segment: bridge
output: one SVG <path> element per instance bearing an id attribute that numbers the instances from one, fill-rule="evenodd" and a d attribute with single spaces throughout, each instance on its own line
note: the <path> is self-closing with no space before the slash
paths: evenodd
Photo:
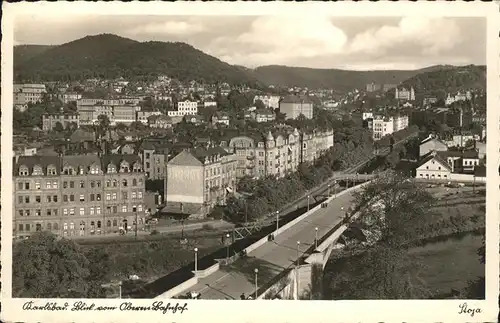
<path id="1" fill-rule="evenodd" d="M 189 283 L 172 289 L 156 298 L 169 298 L 182 295 L 189 291 L 200 293 L 203 299 L 239 299 L 241 294 L 258 298 L 271 297 L 275 294 L 281 294 L 287 297 L 296 297 L 306 290 L 311 279 L 311 266 L 317 262 L 324 266 L 329 257 L 335 242 L 346 227 L 343 223 L 354 193 L 362 184 L 341 192 L 328 198 L 326 208 L 320 204 L 274 232 L 274 240 L 270 240 L 266 237 L 246 248 L 246 257 L 235 257 L 230 261 L 222 259 L 217 265 L 202 271 L 194 272 L 196 278 Z M 285 281 L 284 287 L 279 285 Z"/>

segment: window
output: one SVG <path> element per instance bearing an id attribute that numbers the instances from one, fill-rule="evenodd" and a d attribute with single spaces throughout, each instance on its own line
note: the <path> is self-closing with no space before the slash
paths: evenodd
<path id="1" fill-rule="evenodd" d="M 24 229 L 24 225 L 23 224 L 19 224 L 19 231 L 23 231 Z"/>
<path id="2" fill-rule="evenodd" d="M 53 215 L 52 214 L 52 210 L 51 209 L 47 209 L 46 211 L 46 215 L 49 216 Z"/>
<path id="3" fill-rule="evenodd" d="M 101 181 L 99 180 L 95 182 L 97 183 L 96 184 L 98 188 L 101 187 Z"/>
<path id="4" fill-rule="evenodd" d="M 53 229 L 56 230 L 58 230 L 58 223 L 54 223 L 53 225 Z"/>
<path id="5" fill-rule="evenodd" d="M 83 180 L 79 182 L 79 187 L 81 188 L 85 188 L 85 183 Z"/>
<path id="6" fill-rule="evenodd" d="M 101 201 L 101 194 L 96 194 L 96 199 L 97 201 Z"/>
<path id="7" fill-rule="evenodd" d="M 113 193 L 112 194 L 112 200 L 117 200 L 117 193 L 115 192 Z"/>
<path id="8" fill-rule="evenodd" d="M 127 205 L 123 205 L 122 207 L 122 211 L 123 213 L 128 212 L 127 209 Z"/>
<path id="9" fill-rule="evenodd" d="M 41 203 L 41 196 L 35 196 L 35 199 L 36 203 Z"/>
<path id="10" fill-rule="evenodd" d="M 53 215 L 56 216 L 57 216 L 58 212 L 58 210 L 57 209 L 53 209 Z"/>
<path id="11" fill-rule="evenodd" d="M 70 224 L 70 230 L 74 230 L 74 224 L 72 221 Z"/>
<path id="12" fill-rule="evenodd" d="M 127 192 L 122 192 L 122 198 L 123 200 L 127 200 L 128 196 Z"/>
<path id="13" fill-rule="evenodd" d="M 95 181 L 91 181 L 90 183 L 90 187 L 93 188 L 95 187 Z"/>
<path id="14" fill-rule="evenodd" d="M 111 200 L 111 194 L 110 193 L 106 193 L 106 199 L 107 201 Z"/>
<path id="15" fill-rule="evenodd" d="M 146 162 L 146 164 L 145 168 L 149 169 L 150 167 L 150 163 L 148 162 Z"/>
<path id="16" fill-rule="evenodd" d="M 90 194 L 90 201 L 95 201 L 95 194 Z"/>
<path id="17" fill-rule="evenodd" d="M 138 205 L 138 212 L 142 212 L 143 210 L 142 205 Z"/>
<path id="18" fill-rule="evenodd" d="M 115 220 L 117 219 L 113 220 L 113 227 L 116 227 L 117 225 L 117 220 Z"/>
<path id="19" fill-rule="evenodd" d="M 18 190 L 23 190 L 24 186 L 24 183 L 23 182 L 19 182 L 18 185 Z"/>
<path id="20" fill-rule="evenodd" d="M 74 208 L 70 208 L 69 212 L 70 216 L 74 216 L 75 214 L 75 209 Z"/>
<path id="21" fill-rule="evenodd" d="M 72 195 L 74 194 L 70 195 L 70 201 L 74 201 L 75 199 L 74 195 Z"/>
<path id="22" fill-rule="evenodd" d="M 106 226 L 109 227 L 111 227 L 111 220 L 107 220 Z"/>
<path id="23" fill-rule="evenodd" d="M 110 187 L 111 186 L 111 182 L 112 181 L 108 180 L 106 182 L 106 187 Z"/>
<path id="24" fill-rule="evenodd" d="M 429 169 L 429 166 L 426 166 L 426 169 Z"/>
<path id="25" fill-rule="evenodd" d="M 70 181 L 69 184 L 70 184 L 70 188 L 74 188 L 74 181 Z"/>
<path id="26" fill-rule="evenodd" d="M 90 211 L 90 215 L 94 215 L 95 211 L 95 208 L 94 207 L 90 207 L 89 209 Z"/>
<path id="27" fill-rule="evenodd" d="M 85 200 L 85 195 L 84 194 L 80 194 L 79 198 L 80 202 L 84 202 Z"/>
<path id="28" fill-rule="evenodd" d="M 142 191 L 138 191 L 140 192 L 137 192 L 137 197 L 138 199 L 142 199 L 143 198 L 143 194 Z"/>
<path id="29" fill-rule="evenodd" d="M 139 178 L 138 183 L 141 187 L 143 183 L 143 179 L 141 178 Z"/>
<path id="30" fill-rule="evenodd" d="M 25 166 L 21 166 L 19 169 L 19 175 L 22 176 L 27 176 L 28 174 L 28 168 Z"/>
<path id="31" fill-rule="evenodd" d="M 35 184 L 35 189 L 39 190 L 40 188 L 41 190 L 41 183 L 38 181 L 36 181 Z M 28 182 L 28 188 L 26 189 L 29 189 L 29 184 Z"/>
<path id="32" fill-rule="evenodd" d="M 99 215 L 101 214 L 101 207 L 96 207 L 96 214 Z"/>
<path id="33" fill-rule="evenodd" d="M 68 210 L 69 209 L 65 208 L 63 210 L 63 215 L 68 215 Z"/>
<path id="34" fill-rule="evenodd" d="M 35 212 L 35 216 L 41 216 L 42 214 L 41 209 L 36 209 Z"/>
<path id="35" fill-rule="evenodd" d="M 63 195 L 63 200 L 64 202 L 68 202 L 68 195 Z"/>
<path id="36" fill-rule="evenodd" d="M 52 184 L 53 189 L 57 189 L 58 187 L 58 181 L 53 181 Z"/>
<path id="37" fill-rule="evenodd" d="M 47 223 L 47 230 L 50 230 L 48 231 L 52 230 L 52 224 L 51 223 Z"/>
<path id="38" fill-rule="evenodd" d="M 85 209 L 84 208 L 80 208 L 79 210 L 79 214 L 82 216 L 85 215 Z"/>
<path id="39" fill-rule="evenodd" d="M 118 185 L 118 184 L 117 180 L 114 180 L 112 181 L 113 187 L 117 187 Z"/>
<path id="40" fill-rule="evenodd" d="M 51 189 L 52 188 L 52 184 L 51 181 L 47 181 L 46 184 L 46 189 Z"/>
<path id="41" fill-rule="evenodd" d="M 137 198 L 136 194 L 138 194 L 134 191 L 133 193 L 132 191 L 131 197 L 132 199 L 136 199 Z"/>
<path id="42" fill-rule="evenodd" d="M 29 196 L 25 196 L 25 203 L 28 204 L 30 203 L 30 197 Z"/>
<path id="43" fill-rule="evenodd" d="M 132 212 L 137 212 L 137 208 L 136 205 L 133 205 L 132 208 Z"/>
<path id="44" fill-rule="evenodd" d="M 113 213 L 118 213 L 118 207 L 117 206 L 113 206 L 112 209 Z"/>
<path id="45" fill-rule="evenodd" d="M 97 221 L 97 228 L 100 229 L 101 227 L 101 221 Z"/>
<path id="46" fill-rule="evenodd" d="M 63 183 L 63 188 L 68 188 L 68 183 L 69 182 L 65 181 Z"/>
<path id="47" fill-rule="evenodd" d="M 51 203 L 52 201 L 52 196 L 46 196 L 46 199 L 47 203 Z"/>
<path id="48" fill-rule="evenodd" d="M 132 181 L 132 186 L 137 186 L 137 180 L 134 178 Z"/>
<path id="49" fill-rule="evenodd" d="M 128 180 L 124 179 L 122 181 L 122 185 L 123 187 L 127 187 L 128 182 L 126 181 Z"/>

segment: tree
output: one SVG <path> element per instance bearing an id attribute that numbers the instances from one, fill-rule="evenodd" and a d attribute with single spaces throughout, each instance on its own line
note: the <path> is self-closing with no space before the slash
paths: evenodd
<path id="1" fill-rule="evenodd" d="M 13 249 L 13 280 L 12 285 L 14 297 L 41 298 L 46 298 L 67 297 L 70 295 L 78 295 L 78 297 L 87 297 L 90 286 L 89 281 L 91 277 L 90 263 L 80 248 L 74 241 L 67 239 L 60 239 L 48 232 L 40 232 L 33 235 L 28 239 L 14 244 Z"/>
<path id="2" fill-rule="evenodd" d="M 260 100 L 256 100 L 254 103 L 254 106 L 258 109 L 265 109 L 267 108 L 265 104 Z"/>
<path id="3" fill-rule="evenodd" d="M 110 126 L 110 121 L 107 115 L 101 115 L 103 114 L 99 115 L 97 119 L 98 121 L 97 130 L 100 136 L 103 137 L 104 137 L 109 130 Z"/>
<path id="4" fill-rule="evenodd" d="M 55 126 L 54 127 L 54 131 L 59 132 L 65 131 L 64 130 L 64 128 L 62 124 L 60 123 L 62 122 L 56 122 Z"/>

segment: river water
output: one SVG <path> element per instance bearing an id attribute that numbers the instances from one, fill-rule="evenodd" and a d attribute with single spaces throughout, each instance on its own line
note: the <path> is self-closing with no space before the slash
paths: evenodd
<path id="1" fill-rule="evenodd" d="M 480 263 L 477 253 L 482 244 L 483 234 L 468 234 L 464 233 L 449 237 L 445 237 L 441 240 L 435 240 L 416 247 L 409 248 L 407 251 L 413 262 L 419 263 L 418 276 L 424 284 L 427 291 L 439 298 L 450 298 L 450 291 L 455 290 L 460 291 L 467 287 L 469 281 L 475 280 L 480 276 L 485 276 L 485 265 Z M 332 299 L 340 299 L 330 294 L 335 292 L 328 287 L 332 276 L 342 275 L 342 272 L 347 272 L 359 270 L 358 266 L 354 263 L 342 265 L 342 262 L 335 264 L 331 262 L 325 267 L 324 277 L 325 297 Z M 362 298 L 363 292 L 358 290 L 355 294 Z M 357 262 L 354 257 L 349 260 Z M 341 288 L 342 284 L 336 287 Z"/>
<path id="2" fill-rule="evenodd" d="M 425 266 L 420 272 L 420 276 L 435 294 L 444 294 L 449 293 L 451 289 L 461 290 L 467 286 L 467 282 L 485 274 L 485 266 L 479 262 L 479 257 L 476 250 L 481 247 L 483 235 L 475 234 L 468 234 L 463 236 L 450 238 L 444 241 L 429 243 L 423 246 L 411 248 L 408 252 L 413 258 Z"/>

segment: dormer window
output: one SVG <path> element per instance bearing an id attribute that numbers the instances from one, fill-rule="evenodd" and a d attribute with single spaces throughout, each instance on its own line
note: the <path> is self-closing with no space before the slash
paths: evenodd
<path id="1" fill-rule="evenodd" d="M 66 175 L 74 175 L 75 171 L 73 167 L 68 166 L 63 169 L 63 174 Z"/>
<path id="2" fill-rule="evenodd" d="M 33 169 L 32 175 L 35 176 L 39 176 L 43 175 L 43 171 L 41 166 L 39 165 L 35 165 Z"/>
<path id="3" fill-rule="evenodd" d="M 130 171 L 129 166 L 130 165 L 126 162 L 122 162 L 120 166 L 120 172 L 128 172 Z"/>
<path id="4" fill-rule="evenodd" d="M 91 165 L 90 170 L 90 174 L 94 174 L 95 175 L 99 174 L 99 167 L 96 165 Z"/>
<path id="5" fill-rule="evenodd" d="M 84 169 L 81 165 L 79 168 L 79 175 L 84 175 Z"/>
<path id="6" fill-rule="evenodd" d="M 116 168 L 113 164 L 109 164 L 107 168 L 107 172 L 110 173 L 116 173 Z"/>
<path id="7" fill-rule="evenodd" d="M 51 165 L 47 167 L 47 174 L 50 175 L 56 175 L 57 173 L 56 167 L 52 165 Z"/>
<path id="8" fill-rule="evenodd" d="M 133 168 L 133 172 L 142 172 L 142 168 L 141 164 L 136 162 L 135 164 L 134 162 Z"/>
<path id="9" fill-rule="evenodd" d="M 19 175 L 22 176 L 28 176 L 29 174 L 29 172 L 28 167 L 27 167 L 23 165 L 24 166 L 20 166 L 19 171 Z"/>

